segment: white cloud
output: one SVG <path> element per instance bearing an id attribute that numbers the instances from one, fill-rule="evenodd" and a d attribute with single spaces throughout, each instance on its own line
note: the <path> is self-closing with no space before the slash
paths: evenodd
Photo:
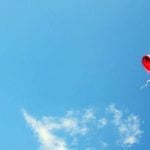
<path id="1" fill-rule="evenodd" d="M 23 109 L 23 114 L 26 121 L 29 126 L 31 127 L 38 138 L 39 141 L 41 145 L 41 148 L 39 149 L 46 150 L 67 150 L 69 149 L 67 143 L 64 138 L 61 138 L 54 133 L 61 130 L 67 133 L 71 136 L 80 135 L 84 135 L 87 133 L 88 129 L 88 128 L 84 122 L 83 119 L 81 120 L 77 117 L 73 116 L 75 112 L 71 112 L 73 113 L 68 115 L 68 114 L 64 117 L 59 118 L 49 117 L 45 117 L 45 116 L 40 120 L 35 119 L 35 118 L 30 115 L 24 110 Z M 72 143 L 75 143 L 75 137 L 73 137 L 73 139 Z M 84 116 L 86 115 L 88 111 L 86 111 L 84 115 Z M 92 118 L 87 118 L 85 119 L 89 120 Z"/>
<path id="2" fill-rule="evenodd" d="M 84 114 L 83 117 L 83 121 L 85 122 L 89 122 L 96 119 L 95 114 L 95 110 L 91 108 L 90 109 L 86 109 Z"/>
<path id="3" fill-rule="evenodd" d="M 61 138 L 54 135 L 51 130 L 49 130 L 47 126 L 45 126 L 42 122 L 37 120 L 31 116 L 24 110 L 23 113 L 24 116 L 26 121 L 30 126 L 36 134 L 38 138 L 41 145 L 40 149 L 43 150 L 68 150 L 68 148 L 66 142 Z"/>
<path id="4" fill-rule="evenodd" d="M 86 126 L 80 122 L 78 118 L 72 117 L 65 117 L 61 119 L 60 120 L 61 128 L 65 130 L 71 135 L 80 134 L 85 135 L 86 134 L 88 130 Z"/>
<path id="5" fill-rule="evenodd" d="M 115 108 L 115 105 L 111 105 L 106 109 L 111 113 L 113 113 L 113 121 L 115 125 L 119 125 L 121 121 L 122 117 L 122 112 L 119 110 Z"/>
<path id="6" fill-rule="evenodd" d="M 101 128 L 102 128 L 107 125 L 108 122 L 106 118 L 102 118 L 98 120 L 98 127 Z"/>
<path id="7" fill-rule="evenodd" d="M 141 129 L 140 128 L 140 121 L 138 117 L 132 114 L 128 116 L 124 116 L 126 115 L 120 110 L 115 107 L 115 105 L 111 105 L 107 107 L 108 115 L 110 116 L 105 117 L 105 116 L 100 118 L 99 115 L 96 114 L 96 110 L 90 108 L 83 111 L 68 111 L 64 117 L 47 117 L 45 116 L 38 120 L 29 114 L 24 110 L 23 109 L 23 114 L 25 119 L 27 123 L 32 129 L 36 135 L 40 144 L 40 150 L 77 150 L 78 146 L 82 145 L 85 149 L 89 149 L 93 150 L 100 149 L 105 149 L 109 147 L 107 146 L 112 144 L 107 141 L 107 139 L 103 139 L 104 136 L 108 134 L 107 132 L 110 128 L 112 125 L 116 127 L 118 131 L 119 135 L 119 145 L 124 146 L 130 147 L 131 146 L 138 143 L 139 140 L 142 133 Z M 112 116 L 112 120 L 108 119 Z"/>
<path id="8" fill-rule="evenodd" d="M 113 114 L 113 122 L 114 124 L 117 128 L 119 132 L 120 137 L 119 142 L 122 146 L 127 146 L 129 147 L 137 143 L 138 143 L 139 139 L 141 136 L 142 132 L 140 128 L 140 121 L 138 117 L 138 116 L 132 114 L 130 115 L 125 118 L 124 116 L 123 118 L 123 113 L 114 106 L 116 105 L 110 105 L 108 108 L 109 112 Z"/>

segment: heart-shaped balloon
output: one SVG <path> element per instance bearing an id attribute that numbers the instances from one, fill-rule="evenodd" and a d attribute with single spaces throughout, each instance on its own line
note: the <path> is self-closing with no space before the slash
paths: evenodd
<path id="1" fill-rule="evenodd" d="M 142 62 L 142 63 L 145 69 L 149 74 L 150 72 L 150 55 L 145 55 L 144 57 L 143 55 Z"/>

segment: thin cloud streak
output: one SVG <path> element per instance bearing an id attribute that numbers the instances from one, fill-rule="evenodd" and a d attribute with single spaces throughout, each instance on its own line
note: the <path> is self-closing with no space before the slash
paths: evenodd
<path id="1" fill-rule="evenodd" d="M 145 84 L 139 88 L 142 90 L 147 87 L 150 86 L 150 80 L 147 80 Z"/>
<path id="2" fill-rule="evenodd" d="M 23 114 L 26 121 L 30 126 L 33 130 L 37 136 L 39 141 L 41 145 L 40 150 L 70 150 L 67 147 L 67 145 L 65 141 L 61 138 L 56 136 L 49 130 L 47 126 L 45 126 L 42 122 L 37 120 L 31 116 L 24 110 L 23 109 Z"/>

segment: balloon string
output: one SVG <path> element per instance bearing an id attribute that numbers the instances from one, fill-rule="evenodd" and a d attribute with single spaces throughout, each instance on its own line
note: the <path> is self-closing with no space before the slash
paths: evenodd
<path id="1" fill-rule="evenodd" d="M 150 84 L 150 80 L 147 80 L 145 84 L 139 89 L 143 90 L 141 89 L 148 87 Z"/>

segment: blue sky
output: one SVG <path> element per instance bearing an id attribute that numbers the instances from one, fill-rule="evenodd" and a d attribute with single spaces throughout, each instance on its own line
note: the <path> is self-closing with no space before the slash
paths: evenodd
<path id="1" fill-rule="evenodd" d="M 107 122 L 104 126 L 104 130 L 100 129 L 94 137 L 90 141 L 97 150 L 100 148 L 95 141 L 95 137 L 100 143 L 105 142 L 110 146 L 103 147 L 103 149 L 112 149 L 121 150 L 125 148 L 116 142 L 120 136 L 119 127 L 123 124 L 126 128 L 130 121 L 127 121 L 132 113 L 133 117 L 137 117 L 139 127 L 138 129 L 143 132 L 140 138 L 137 135 L 138 142 L 127 148 L 134 150 L 146 150 L 149 145 L 150 133 L 149 129 L 150 123 L 148 116 L 150 116 L 149 107 L 149 88 L 139 89 L 150 77 L 143 69 L 141 63 L 141 57 L 145 54 L 150 54 L 150 46 L 149 42 L 150 36 L 150 32 L 149 28 L 150 24 L 150 2 L 147 0 L 120 1 L 104 0 L 63 0 L 57 0 L 53 1 L 47 0 L 42 1 L 36 0 L 28 0 L 24 1 L 14 0 L 15 1 L 6 0 L 0 2 L 0 66 L 1 70 L 0 77 L 0 141 L 1 139 L 0 149 L 6 150 L 10 149 L 19 150 L 37 150 L 41 145 L 38 132 L 35 133 L 36 121 L 44 125 L 42 118 L 50 116 L 57 119 L 52 120 L 49 122 L 59 124 L 68 111 L 79 111 L 77 119 L 82 118 L 86 110 L 93 108 L 97 112 L 95 122 L 103 118 Z M 107 110 L 113 103 L 114 109 L 122 114 L 118 124 L 115 124 L 115 113 L 110 114 Z M 79 137 L 80 142 L 76 149 L 83 150 L 87 148 L 82 146 L 87 144 L 83 137 Z M 66 128 L 61 126 L 61 132 L 56 136 L 62 138 L 69 136 L 65 133 Z M 96 128 L 92 125 L 87 126 L 91 129 Z M 34 127 L 31 126 L 34 119 Z M 109 138 L 111 132 L 113 137 Z M 84 136 L 89 137 L 92 135 L 85 135 Z M 96 130 L 91 133 L 96 133 Z"/>

